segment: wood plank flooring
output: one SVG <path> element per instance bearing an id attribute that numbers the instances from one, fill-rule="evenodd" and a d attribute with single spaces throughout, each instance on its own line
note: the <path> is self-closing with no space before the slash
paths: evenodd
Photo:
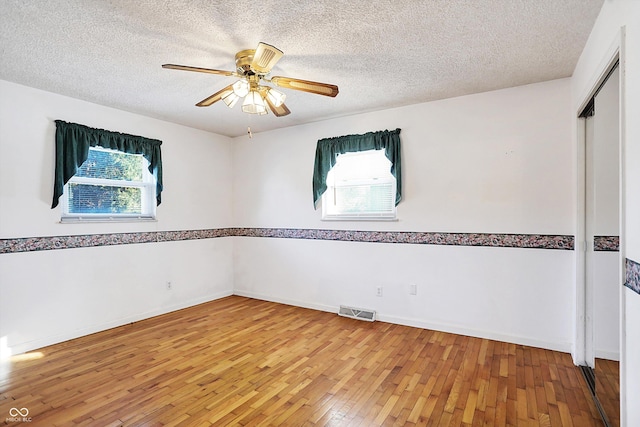
<path id="1" fill-rule="evenodd" d="M 601 404 L 607 416 L 612 427 L 620 427 L 620 395 L 619 362 L 605 359 L 596 359 L 596 370 L 595 374 L 596 388 L 596 393 Z"/>
<path id="2" fill-rule="evenodd" d="M 8 416 L 12 408 L 28 408 L 31 426 L 391 426 L 602 426 L 600 418 L 579 370 L 572 363 L 570 355 L 547 350 L 379 322 L 370 323 L 337 316 L 333 314 L 234 296 L 70 341 L 12 358 L 0 380 L 0 423 L 16 425 Z"/>

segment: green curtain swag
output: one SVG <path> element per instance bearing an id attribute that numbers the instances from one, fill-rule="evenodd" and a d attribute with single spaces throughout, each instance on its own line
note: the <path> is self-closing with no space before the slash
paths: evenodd
<path id="1" fill-rule="evenodd" d="M 150 162 L 149 171 L 154 175 L 156 182 L 156 197 L 157 205 L 161 204 L 161 192 L 163 188 L 162 179 L 161 141 L 140 136 L 131 135 L 99 129 L 92 128 L 79 124 L 65 122 L 61 120 L 55 120 L 56 126 L 55 142 L 56 146 L 56 158 L 52 209 L 57 206 L 65 184 L 75 175 L 78 169 L 88 157 L 90 147 L 98 146 L 131 154 L 141 154 Z"/>
<path id="2" fill-rule="evenodd" d="M 313 196 L 314 206 L 317 210 L 318 202 L 327 188 L 326 183 L 327 175 L 336 162 L 338 154 L 363 151 L 384 149 L 386 157 L 391 161 L 391 174 L 395 177 L 397 186 L 395 203 L 397 206 L 401 199 L 402 182 L 401 177 L 401 159 L 400 128 L 392 131 L 388 130 L 368 133 L 360 135 L 349 135 L 318 140 L 317 144 L 313 177 Z"/>

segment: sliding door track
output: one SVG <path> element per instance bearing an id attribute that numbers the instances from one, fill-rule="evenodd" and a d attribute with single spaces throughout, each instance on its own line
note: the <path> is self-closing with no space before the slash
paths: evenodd
<path id="1" fill-rule="evenodd" d="M 592 368 L 588 366 L 580 365 L 579 367 L 587 384 L 592 397 L 605 426 L 606 427 L 612 427 L 603 408 L 597 397 L 596 390 L 595 376 L 594 372 Z"/>

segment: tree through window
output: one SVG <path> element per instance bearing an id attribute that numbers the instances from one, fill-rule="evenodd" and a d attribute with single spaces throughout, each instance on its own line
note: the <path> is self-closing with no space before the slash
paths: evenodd
<path id="1" fill-rule="evenodd" d="M 109 150 L 99 147 L 90 147 L 87 160 L 78 169 L 76 173 L 69 181 L 65 187 L 65 192 L 63 208 L 63 219 L 99 219 L 134 218 L 149 219 L 155 217 L 154 177 L 148 172 L 148 162 L 142 155 L 125 153 L 114 150 Z"/>

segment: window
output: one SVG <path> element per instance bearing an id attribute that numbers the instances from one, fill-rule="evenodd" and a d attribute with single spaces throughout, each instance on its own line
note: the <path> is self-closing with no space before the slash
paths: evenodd
<path id="1" fill-rule="evenodd" d="M 327 175 L 326 183 L 327 189 L 322 196 L 322 218 L 327 220 L 346 219 L 362 220 L 367 219 L 396 219 L 396 180 L 391 173 L 391 163 L 385 155 L 385 150 L 368 150 L 364 151 L 344 153 L 337 156 L 336 162 Z"/>
<path id="2" fill-rule="evenodd" d="M 387 130 L 356 135 L 349 135 L 319 139 L 317 143 L 313 170 L 312 187 L 314 210 L 323 205 L 323 219 L 395 219 L 395 208 L 402 199 L 402 178 L 400 128 L 391 131 Z M 382 153 L 370 154 L 379 160 L 375 161 L 365 153 L 351 165 L 341 169 L 349 171 L 346 175 L 331 178 L 328 182 L 329 174 L 336 165 L 339 156 L 352 153 L 361 153 L 378 150 Z M 382 207 L 380 200 L 387 200 L 382 195 L 389 187 L 386 183 L 390 174 L 395 183 L 393 208 Z M 354 207 L 343 208 L 337 206 L 348 206 L 342 201 L 357 198 L 354 194 L 358 191 L 370 194 L 358 198 L 378 202 L 370 203 L 367 208 L 362 202 L 354 204 L 361 206 L 356 211 Z M 328 184 L 333 185 L 333 198 L 324 195 L 328 189 Z M 365 165 L 372 165 L 364 172 L 354 172 Z M 382 155 L 388 159 L 382 168 Z M 344 156 L 342 162 L 347 161 L 351 156 Z M 347 197 L 338 197 L 340 193 L 346 193 Z"/>
<path id="3" fill-rule="evenodd" d="M 155 179 L 148 169 L 150 163 L 140 154 L 131 154 L 96 146 L 89 148 L 88 158 L 78 169 L 75 175 L 69 180 L 64 189 L 62 220 L 107 220 L 130 219 L 155 219 Z"/>

